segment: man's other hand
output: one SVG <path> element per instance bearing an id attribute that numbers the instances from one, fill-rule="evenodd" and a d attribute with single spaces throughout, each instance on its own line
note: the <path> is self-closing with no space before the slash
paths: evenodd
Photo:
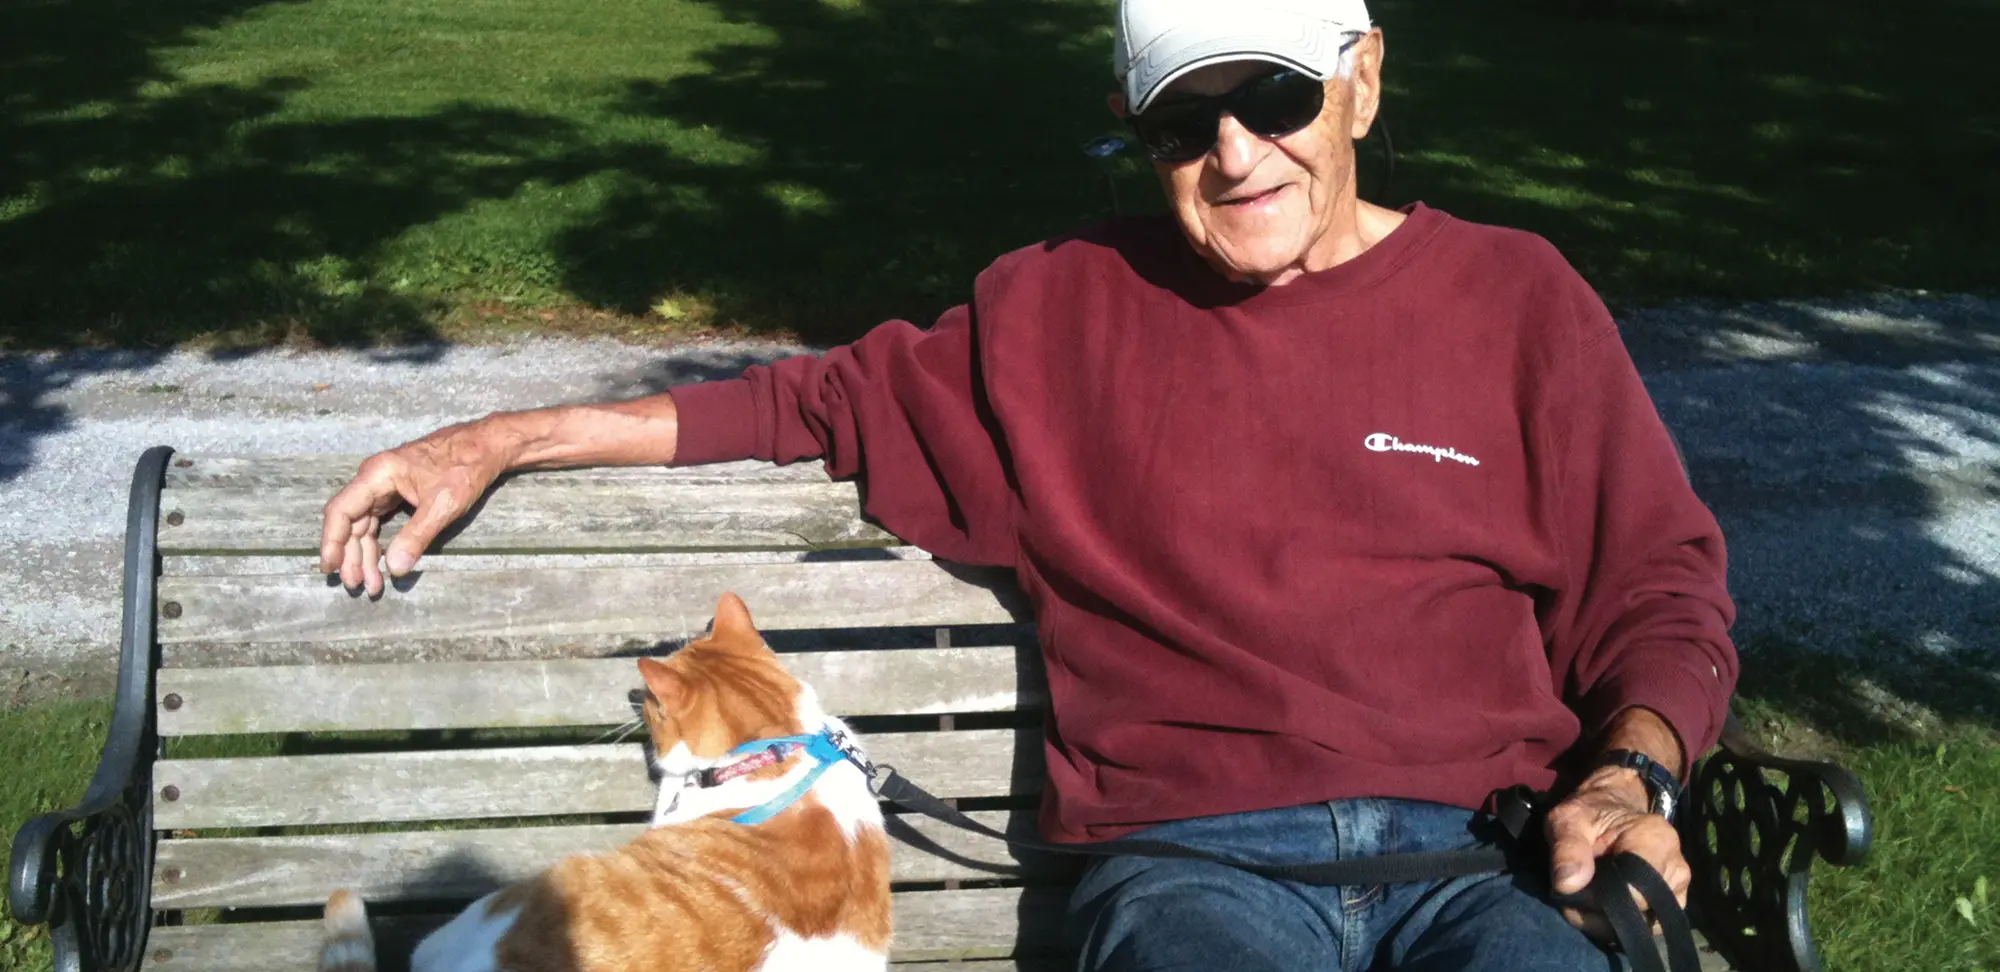
<path id="1" fill-rule="evenodd" d="M 1677 901 L 1684 907 L 1692 872 L 1684 859 L 1677 831 L 1665 817 L 1648 811 L 1648 793 L 1633 770 L 1606 766 L 1593 773 L 1575 792 L 1549 811 L 1546 821 L 1547 836 L 1552 852 L 1552 886 L 1558 894 L 1573 894 L 1584 890 L 1592 880 L 1598 858 L 1621 853 L 1634 853 L 1654 868 L 1674 892 Z M 1601 941 L 1614 940 L 1613 932 L 1601 914 L 1565 908 L 1564 913 L 1570 923 Z M 1634 891 L 1634 898 L 1643 910 L 1647 903 Z"/>
<path id="2" fill-rule="evenodd" d="M 324 506 L 320 569 L 337 574 L 348 589 L 364 589 L 370 597 L 381 595 L 384 587 L 382 560 L 393 577 L 408 573 L 441 531 L 468 511 L 514 460 L 504 434 L 483 421 L 452 426 L 366 459 L 355 477 Z M 382 522 L 406 504 L 412 508 L 411 516 L 389 546 L 386 558 L 382 558 L 378 535 Z"/>

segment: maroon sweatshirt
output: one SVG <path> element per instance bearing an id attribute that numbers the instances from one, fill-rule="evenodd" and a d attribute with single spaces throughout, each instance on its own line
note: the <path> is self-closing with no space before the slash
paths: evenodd
<path id="1" fill-rule="evenodd" d="M 1036 612 L 1051 692 L 1043 830 L 1055 840 L 1103 839 L 1152 822 L 1361 796 L 1394 796 L 1478 808 L 1492 791 L 1518 783 L 1547 788 L 1563 755 L 1630 705 L 1660 713 L 1694 756 L 1714 744 L 1737 673 L 1720 528 L 1685 480 L 1669 438 L 1601 301 L 1549 243 L 1531 234 L 1467 223 L 1418 204 L 1399 228 L 1356 259 L 1276 288 L 1231 283 L 1200 261 L 1168 218 L 1123 219 L 1005 255 L 978 277 L 973 299 L 927 329 L 890 321 L 844 348 L 749 369 L 742 378 L 678 387 L 679 463 L 824 458 L 833 477 L 866 477 L 866 512 L 896 534 L 944 559 L 1013 567 Z"/>

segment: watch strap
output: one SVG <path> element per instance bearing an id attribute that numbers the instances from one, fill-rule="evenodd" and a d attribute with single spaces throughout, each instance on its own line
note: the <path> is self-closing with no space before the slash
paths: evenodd
<path id="1" fill-rule="evenodd" d="M 1649 795 L 1649 809 L 1671 819 L 1680 800 L 1681 788 L 1678 778 L 1664 766 L 1643 753 L 1624 749 L 1612 749 L 1601 754 L 1595 768 L 1610 766 L 1632 769 L 1638 774 Z"/>

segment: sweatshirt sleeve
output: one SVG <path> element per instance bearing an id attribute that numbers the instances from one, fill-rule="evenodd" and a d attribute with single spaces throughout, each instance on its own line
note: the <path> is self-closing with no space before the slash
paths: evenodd
<path id="1" fill-rule="evenodd" d="M 1725 585 L 1726 557 L 1720 526 L 1689 484 L 1676 449 L 1604 305 L 1578 277 L 1565 302 L 1575 327 L 1571 367 L 1556 370 L 1558 413 L 1550 416 L 1558 493 L 1554 518 L 1564 562 L 1564 586 L 1545 607 L 1543 626 L 1555 671 L 1564 678 L 1565 699 L 1583 720 L 1584 745 L 1591 745 L 1623 709 L 1641 706 L 1658 714 L 1678 733 L 1689 766 L 1717 741 L 1739 670 L 1729 631 L 1736 612 Z"/>
<path id="2" fill-rule="evenodd" d="M 820 457 L 833 478 L 861 480 L 865 512 L 890 532 L 944 559 L 973 564 L 1010 566 L 1014 563 L 1013 501 L 999 428 L 982 390 L 975 311 L 970 305 L 948 310 L 928 332 L 902 320 L 884 323 L 854 342 L 818 356 L 801 356 L 747 369 L 741 377 L 671 388 L 679 420 L 676 466 L 745 459 L 787 463 Z"/>

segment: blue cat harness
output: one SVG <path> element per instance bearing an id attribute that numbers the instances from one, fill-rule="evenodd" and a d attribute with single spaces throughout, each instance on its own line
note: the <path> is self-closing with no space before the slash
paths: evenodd
<path id="1" fill-rule="evenodd" d="M 732 822 L 748 825 L 763 823 L 780 813 L 804 796 L 826 771 L 843 761 L 852 763 L 872 781 L 877 771 L 846 733 L 828 726 L 816 733 L 754 740 L 736 747 L 728 755 L 748 757 L 726 765 L 702 770 L 695 775 L 695 785 L 704 788 L 713 787 L 783 761 L 801 750 L 813 767 L 798 782 L 767 802 L 744 811 L 731 818 Z"/>

